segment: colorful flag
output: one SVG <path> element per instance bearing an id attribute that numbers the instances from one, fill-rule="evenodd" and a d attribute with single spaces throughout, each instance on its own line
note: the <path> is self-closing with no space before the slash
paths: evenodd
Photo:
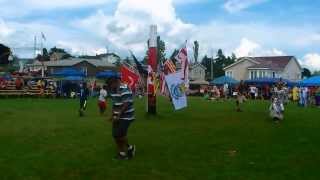
<path id="1" fill-rule="evenodd" d="M 181 64 L 182 78 L 185 82 L 187 88 L 188 87 L 189 81 L 188 77 L 189 69 L 188 57 L 186 45 L 181 49 L 180 50 L 177 56 L 176 57 L 176 58 L 179 62 Z"/>
<path id="2" fill-rule="evenodd" d="M 179 110 L 184 108 L 187 107 L 187 103 L 186 90 L 185 81 L 181 79 L 182 73 L 183 72 L 178 72 L 170 74 L 166 76 L 165 77 L 165 78 L 170 94 L 175 110 Z"/>
<path id="3" fill-rule="evenodd" d="M 139 79 L 139 75 L 131 69 L 128 67 L 124 65 L 123 64 L 120 68 L 121 76 L 121 80 L 122 82 L 127 84 L 131 90 L 135 90 L 136 84 L 138 83 Z"/>
<path id="4" fill-rule="evenodd" d="M 172 60 L 169 59 L 165 61 L 164 66 L 164 71 L 166 74 L 175 73 L 176 71 L 176 67 L 174 63 L 173 64 Z"/>

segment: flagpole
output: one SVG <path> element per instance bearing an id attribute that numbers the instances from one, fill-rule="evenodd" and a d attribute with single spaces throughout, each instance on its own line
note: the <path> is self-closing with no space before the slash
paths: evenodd
<path id="1" fill-rule="evenodd" d="M 148 57 L 148 66 L 150 67 L 148 72 L 147 85 L 147 93 L 148 97 L 147 106 L 147 112 L 150 114 L 156 114 L 156 100 L 155 83 L 154 85 L 155 79 L 153 79 L 157 77 L 154 76 L 157 71 L 157 27 L 156 25 L 152 25 L 150 28 L 149 50 Z"/>

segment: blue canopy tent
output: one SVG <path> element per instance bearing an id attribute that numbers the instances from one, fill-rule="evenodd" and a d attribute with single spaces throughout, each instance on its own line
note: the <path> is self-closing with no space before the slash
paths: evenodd
<path id="1" fill-rule="evenodd" d="M 287 85 L 291 87 L 297 85 L 297 83 L 286 79 L 274 78 L 256 78 L 258 79 L 246 80 L 245 83 L 251 85 L 249 84 L 253 85 L 251 84 L 260 85 L 271 85 L 275 84 L 281 80 L 287 84 Z"/>
<path id="2" fill-rule="evenodd" d="M 315 76 L 304 80 L 299 83 L 299 85 L 304 86 L 320 86 L 320 76 Z"/>
<path id="3" fill-rule="evenodd" d="M 74 81 L 83 81 L 83 77 L 81 76 L 68 76 L 64 78 L 63 79 L 63 80 Z"/>
<path id="4" fill-rule="evenodd" d="M 100 72 L 96 74 L 96 77 L 99 78 L 106 78 L 119 77 L 120 75 L 120 73 L 118 72 L 113 71 L 109 70 L 101 72 Z"/>
<path id="5" fill-rule="evenodd" d="M 54 76 L 63 77 L 73 76 L 77 76 L 84 77 L 85 75 L 86 74 L 82 71 L 72 68 L 67 68 L 63 69 L 57 72 L 51 74 Z"/>
<path id="6" fill-rule="evenodd" d="M 235 85 L 239 83 L 238 81 L 230 77 L 226 76 L 222 76 L 220 77 L 219 77 L 210 82 L 210 85 L 225 85 L 223 84 Z"/>

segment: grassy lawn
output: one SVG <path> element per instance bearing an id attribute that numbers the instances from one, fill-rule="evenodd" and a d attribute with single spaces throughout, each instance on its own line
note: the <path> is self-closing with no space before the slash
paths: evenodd
<path id="1" fill-rule="evenodd" d="M 124 179 L 171 180 L 188 179 L 192 180 L 203 179 L 239 179 L 243 180 L 256 179 L 304 179 L 320 179 L 320 110 L 315 108 L 299 108 L 292 104 L 287 106 L 285 121 L 278 125 L 274 124 L 269 118 L 267 108 L 269 103 L 260 101 L 247 102 L 244 106 L 244 112 L 238 114 L 234 110 L 234 102 L 209 102 L 196 98 L 190 98 L 189 103 L 189 108 L 178 112 L 173 112 L 171 104 L 164 99 L 159 99 L 159 115 L 155 117 L 149 117 L 145 115 L 144 100 L 136 100 L 137 119 L 130 130 L 130 141 L 136 144 L 138 149 L 136 158 L 130 161 L 114 161 L 115 149 L 111 136 L 111 124 L 107 122 L 105 117 L 99 116 L 95 100 L 90 100 L 86 117 L 80 118 L 77 113 L 78 100 L 6 99 L 0 99 L 0 179 L 80 179 L 89 180 L 93 179 L 118 180 Z"/>

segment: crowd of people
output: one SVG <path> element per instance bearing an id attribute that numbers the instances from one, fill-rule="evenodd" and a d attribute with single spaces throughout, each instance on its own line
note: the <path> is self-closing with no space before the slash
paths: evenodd
<path id="1" fill-rule="evenodd" d="M 290 87 L 286 86 L 284 82 L 281 83 L 284 83 L 283 89 L 285 92 L 284 102 L 286 103 L 291 102 L 289 101 L 298 103 L 298 105 L 306 107 L 309 106 L 320 106 L 320 87 L 297 87 L 299 86 Z M 221 86 L 209 86 L 200 90 L 205 100 L 220 100 L 227 99 L 232 97 L 236 97 L 239 90 L 239 85 L 234 85 L 232 86 L 228 84 L 225 84 Z M 261 85 L 252 84 L 252 85 L 247 84 L 243 83 L 242 88 L 242 93 L 245 99 L 251 99 L 255 100 L 256 99 L 271 100 L 273 94 L 277 85 L 276 84 L 270 85 L 269 84 Z"/>

